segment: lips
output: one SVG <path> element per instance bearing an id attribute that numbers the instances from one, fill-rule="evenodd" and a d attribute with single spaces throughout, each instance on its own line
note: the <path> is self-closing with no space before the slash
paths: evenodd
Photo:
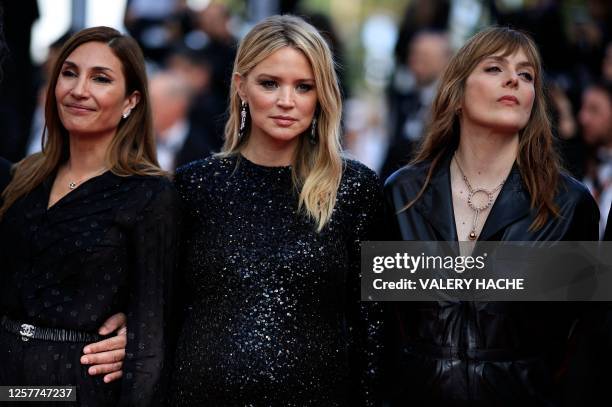
<path id="1" fill-rule="evenodd" d="M 64 106 L 69 110 L 76 113 L 86 113 L 91 112 L 96 110 L 94 109 L 83 105 L 77 104 L 65 104 Z"/>
<path id="2" fill-rule="evenodd" d="M 275 116 L 271 116 L 271 117 L 276 124 L 281 127 L 288 127 L 294 124 L 297 120 L 296 118 L 289 116 L 281 115 L 277 115 Z"/>
<path id="3" fill-rule="evenodd" d="M 510 95 L 504 95 L 498 99 L 498 102 L 503 102 L 509 104 L 514 104 L 518 105 L 520 104 L 518 99 L 514 96 Z"/>

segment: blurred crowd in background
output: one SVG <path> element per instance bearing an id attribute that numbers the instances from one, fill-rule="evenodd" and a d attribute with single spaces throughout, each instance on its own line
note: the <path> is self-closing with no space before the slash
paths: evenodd
<path id="1" fill-rule="evenodd" d="M 170 171 L 181 165 L 220 150 L 222 144 L 227 100 L 237 43 L 249 27 L 267 15 L 285 13 L 299 14 L 320 30 L 328 40 L 336 58 L 344 99 L 344 147 L 351 154 L 378 172 L 383 179 L 408 161 L 423 136 L 439 78 L 449 58 L 471 34 L 490 24 L 506 25 L 524 30 L 534 37 L 542 52 L 550 108 L 558 149 L 566 169 L 573 175 L 586 183 L 602 208 L 602 230 L 612 198 L 612 0 L 602 0 L 242 0 L 228 1 L 152 0 L 100 1 L 108 7 L 120 7 L 122 21 L 112 25 L 131 34 L 140 44 L 147 60 L 159 160 L 162 167 Z M 3 77 L 0 86 L 0 155 L 14 162 L 40 149 L 43 130 L 45 88 L 52 60 L 63 43 L 73 32 L 87 25 L 85 16 L 96 0 L 71 0 L 70 28 L 58 38 L 49 38 L 43 62 L 34 61 L 31 54 L 32 26 L 44 15 L 40 0 L 0 1 L 3 8 L 3 30 L 9 50 L 2 62 Z"/>

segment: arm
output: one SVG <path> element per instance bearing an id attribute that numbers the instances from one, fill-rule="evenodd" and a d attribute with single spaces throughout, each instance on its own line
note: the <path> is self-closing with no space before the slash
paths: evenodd
<path id="1" fill-rule="evenodd" d="M 603 397 L 608 397 L 605 390 L 610 380 L 611 376 L 607 368 L 612 360 L 612 334 L 612 304 L 605 302 L 593 302 L 585 303 L 579 302 L 574 304 L 578 314 L 578 322 L 569 340 L 570 345 L 567 357 L 567 375 L 563 394 L 564 406 L 594 404 Z M 577 205 L 570 229 L 571 240 L 584 241 L 597 241 L 599 234 L 599 210 L 593 198 L 586 191 L 583 198 Z"/>
<path id="2" fill-rule="evenodd" d="M 149 406 L 161 403 L 166 381 L 167 323 L 169 323 L 173 275 L 175 270 L 177 249 L 179 237 L 179 197 L 169 182 L 163 184 L 160 191 L 154 191 L 150 200 L 144 208 L 138 212 L 138 217 L 133 228 L 129 234 L 130 270 L 128 283 L 130 292 L 127 310 L 127 324 L 129 328 L 123 368 L 122 391 L 119 405 L 137 406 Z"/>
<path id="3" fill-rule="evenodd" d="M 119 379 L 124 375 L 122 370 L 127 340 L 127 316 L 123 313 L 118 313 L 106 320 L 99 330 L 99 335 L 107 335 L 116 331 L 116 336 L 94 343 L 88 344 L 83 350 L 84 355 L 81 359 L 81 363 L 85 365 L 91 365 L 87 373 L 93 376 L 104 374 L 104 382 L 109 383 Z M 172 358 L 172 352 L 184 318 L 187 293 L 187 286 L 180 271 L 186 269 L 182 264 L 173 278 L 173 310 L 169 320 L 170 325 L 167 330 L 171 333 L 170 353 L 166 354 Z M 183 229 L 180 233 L 184 238 L 178 252 L 181 253 L 178 261 L 184 261 L 187 257 L 186 248 L 191 230 L 189 226 L 194 224 L 194 220 L 189 218 L 190 212 L 187 207 L 182 207 Z M 182 171 L 178 170 L 175 177 L 175 186 L 179 192 L 185 188 Z"/>
<path id="4" fill-rule="evenodd" d="M 358 377 L 354 377 L 355 383 L 355 388 L 360 390 L 353 393 L 350 405 L 361 405 L 372 406 L 380 403 L 380 374 L 382 350 L 383 322 L 383 314 L 382 303 L 361 301 L 361 255 L 360 242 L 365 241 L 383 240 L 383 204 L 382 193 L 378 179 L 374 174 L 367 174 L 369 179 L 360 184 L 366 188 L 357 195 L 363 196 L 363 206 L 357 209 L 359 218 L 349 245 L 348 296 L 349 324 L 353 337 L 353 347 L 351 355 L 352 372 L 359 372 Z"/>
<path id="5" fill-rule="evenodd" d="M 589 192 L 585 188 L 583 192 L 580 200 L 576 205 L 573 217 L 567 236 L 569 236 L 564 240 L 583 241 L 599 241 L 599 222 L 600 212 L 597 204 Z"/>

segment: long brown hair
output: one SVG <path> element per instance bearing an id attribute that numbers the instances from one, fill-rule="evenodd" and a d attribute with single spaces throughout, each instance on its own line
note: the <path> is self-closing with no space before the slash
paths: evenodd
<path id="1" fill-rule="evenodd" d="M 141 175 L 167 175 L 159 167 L 156 156 L 156 148 L 147 85 L 147 79 L 142 52 L 135 40 L 112 28 L 100 26 L 81 30 L 68 39 L 62 48 L 54 64 L 46 93 L 45 118 L 42 152 L 27 157 L 15 165 L 13 179 L 2 194 L 4 201 L 0 209 L 0 220 L 4 214 L 17 200 L 31 191 L 55 171 L 69 156 L 68 134 L 59 117 L 55 90 L 59 75 L 65 60 L 80 45 L 90 42 L 100 42 L 106 44 L 121 62 L 125 79 L 126 97 L 136 91 L 140 93 L 140 101 L 132 110 L 129 117 L 120 121 L 117 131 L 106 152 L 106 162 L 112 172 L 118 176 Z"/>
<path id="2" fill-rule="evenodd" d="M 317 143 L 313 146 L 308 142 L 305 134 L 301 135 L 295 153 L 292 170 L 294 187 L 299 191 L 299 205 L 317 223 L 317 230 L 321 230 L 331 217 L 342 175 L 342 164 L 340 140 L 340 121 L 342 109 L 341 97 L 332 54 L 328 45 L 319 32 L 312 26 L 299 17 L 288 15 L 277 15 L 266 18 L 252 28 L 240 44 L 234 64 L 234 72 L 245 78 L 254 67 L 274 52 L 284 47 L 290 47 L 302 52 L 308 60 L 313 70 L 318 100 L 315 115 L 317 121 L 316 130 Z M 245 145 L 249 134 L 239 139 L 240 109 L 241 102 L 236 84 L 232 81 L 230 95 L 229 117 L 225 129 L 225 143 L 220 156 L 237 155 Z"/>
<path id="3" fill-rule="evenodd" d="M 532 208 L 536 209 L 536 216 L 530 228 L 537 229 L 542 227 L 550 215 L 557 216 L 559 212 L 554 200 L 557 189 L 560 169 L 558 157 L 553 146 L 553 137 L 548 116 L 542 80 L 541 59 L 537 47 L 531 38 L 525 33 L 505 27 L 490 27 L 476 34 L 452 57 L 441 78 L 437 94 L 432 105 L 431 120 L 425 137 L 412 163 L 431 162 L 425 182 L 415 199 L 406 206 L 407 209 L 418 200 L 428 185 L 432 175 L 442 158 L 458 146 L 459 138 L 459 119 L 457 111 L 463 101 L 466 80 L 475 68 L 484 58 L 500 52 L 506 57 L 522 49 L 534 69 L 534 80 L 535 98 L 530 117 L 524 129 L 519 132 L 519 143 L 517 163 L 522 178 L 530 195 Z"/>

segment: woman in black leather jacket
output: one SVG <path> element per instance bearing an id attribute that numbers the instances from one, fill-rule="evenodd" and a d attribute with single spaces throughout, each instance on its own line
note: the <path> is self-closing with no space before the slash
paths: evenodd
<path id="1" fill-rule="evenodd" d="M 519 241 L 598 240 L 598 209 L 584 185 L 560 171 L 555 152 L 543 94 L 540 58 L 534 42 L 523 33 L 507 28 L 494 27 L 475 34 L 452 59 L 443 76 L 432 109 L 432 121 L 420 151 L 412 164 L 394 173 L 385 183 L 386 197 L 395 214 L 393 222 L 399 240 L 472 241 L 480 240 Z M 495 406 L 555 406 L 562 403 L 563 367 L 568 338 L 580 312 L 571 303 L 471 302 L 406 302 L 393 304 L 392 320 L 395 327 L 392 405 Z"/>

